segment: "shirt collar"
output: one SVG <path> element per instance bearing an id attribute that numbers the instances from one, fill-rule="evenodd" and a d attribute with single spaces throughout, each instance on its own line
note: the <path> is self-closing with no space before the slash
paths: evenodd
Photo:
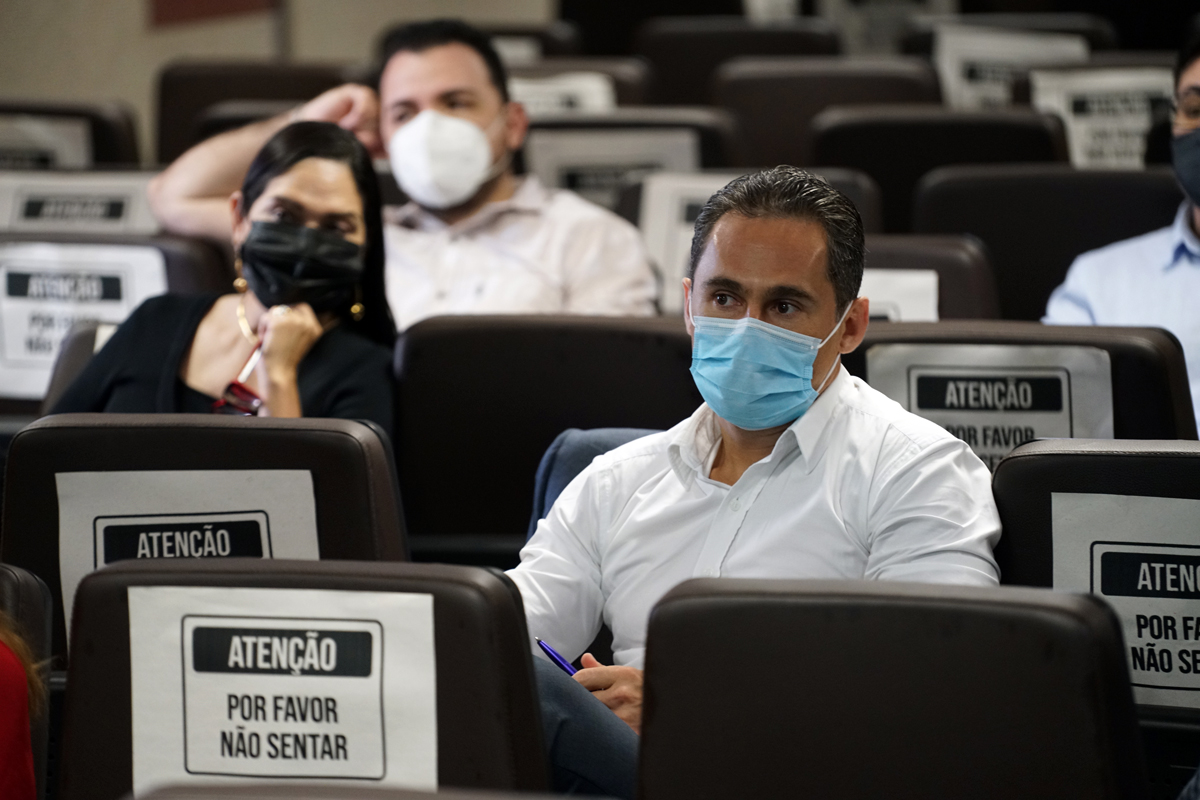
<path id="1" fill-rule="evenodd" d="M 668 459 L 673 471 L 684 486 L 689 489 L 697 477 L 707 477 L 706 470 L 721 439 L 721 433 L 716 415 L 707 404 L 702 404 L 691 417 L 678 426 L 668 445 Z M 851 380 L 846 369 L 840 367 L 837 375 L 809 409 L 782 433 L 769 458 L 781 457 L 797 446 L 808 468 L 812 468 L 820 439 L 834 413 L 842 401 L 842 395 Z"/>
<path id="2" fill-rule="evenodd" d="M 1171 229 L 1171 246 L 1169 260 L 1163 269 L 1170 269 L 1184 259 L 1191 263 L 1200 263 L 1200 241 L 1190 224 L 1193 206 L 1190 202 L 1185 200 L 1180 206 Z"/>
<path id="3" fill-rule="evenodd" d="M 402 206 L 385 208 L 384 213 L 385 220 L 389 223 L 424 232 L 447 231 L 454 233 L 467 233 L 485 226 L 506 213 L 541 213 L 549 203 L 551 194 L 533 174 L 518 178 L 518 185 L 512 197 L 505 200 L 486 203 L 471 216 L 449 225 L 428 211 L 411 201 Z"/>

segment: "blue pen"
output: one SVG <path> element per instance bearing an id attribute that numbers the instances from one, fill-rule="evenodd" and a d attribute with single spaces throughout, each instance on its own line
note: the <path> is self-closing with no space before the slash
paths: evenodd
<path id="1" fill-rule="evenodd" d="M 535 637 L 535 640 L 544 653 L 549 657 L 552 662 L 569 675 L 573 675 L 578 671 L 568 661 L 540 638 Z"/>

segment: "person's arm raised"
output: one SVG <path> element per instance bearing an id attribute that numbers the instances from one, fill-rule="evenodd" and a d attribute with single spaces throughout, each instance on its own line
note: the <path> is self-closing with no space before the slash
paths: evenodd
<path id="1" fill-rule="evenodd" d="M 378 156 L 383 152 L 378 130 L 379 106 L 375 92 L 364 85 L 347 84 L 327 91 L 290 112 L 212 137 L 192 147 L 151 181 L 148 192 L 151 209 L 159 223 L 169 232 L 224 241 L 229 237 L 231 226 L 229 196 L 240 187 L 250 163 L 266 141 L 286 125 L 301 120 L 333 122 L 354 133 L 372 154 Z"/>

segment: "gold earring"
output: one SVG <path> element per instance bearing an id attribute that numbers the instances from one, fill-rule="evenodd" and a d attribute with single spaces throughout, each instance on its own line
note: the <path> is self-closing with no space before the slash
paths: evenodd
<path id="1" fill-rule="evenodd" d="M 233 284 L 234 289 L 239 293 L 245 293 L 248 288 L 248 283 L 244 277 L 242 277 L 242 261 L 240 257 L 234 259 L 236 260 L 234 265 L 238 276 L 234 279 Z"/>
<path id="2" fill-rule="evenodd" d="M 361 300 L 361 287 L 356 286 L 356 301 L 350 308 L 351 315 L 354 321 L 361 321 L 365 314 L 365 307 Z"/>

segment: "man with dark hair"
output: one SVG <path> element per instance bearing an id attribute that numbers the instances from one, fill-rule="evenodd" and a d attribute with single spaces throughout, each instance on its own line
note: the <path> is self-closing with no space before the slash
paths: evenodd
<path id="1" fill-rule="evenodd" d="M 1176 336 L 1184 348 L 1197 420 L 1200 421 L 1200 315 L 1194 306 L 1200 298 L 1200 111 L 1200 33 L 1179 52 L 1175 72 L 1176 93 L 1172 129 L 1172 158 L 1177 179 L 1186 196 L 1171 226 L 1080 255 L 1070 267 L 1065 282 L 1052 293 L 1043 321 L 1048 324 L 1153 326 L 1165 328 Z"/>
<path id="2" fill-rule="evenodd" d="M 509 573 L 522 591 L 531 636 L 540 638 L 572 660 L 581 655 L 605 621 L 612 630 L 615 666 L 604 666 L 587 653 L 573 682 L 544 660 L 536 664 L 557 789 L 591 788 L 618 797 L 631 797 L 641 711 L 641 674 L 648 617 L 655 602 L 674 585 L 691 577 L 874 579 L 992 586 L 999 581 L 991 550 L 1001 533 L 987 469 L 964 443 L 933 423 L 911 414 L 840 367 L 840 355 L 858 348 L 868 327 L 868 299 L 859 297 L 864 253 L 862 222 L 852 202 L 821 179 L 795 167 L 780 167 L 736 179 L 710 199 L 696 220 L 689 277 L 683 280 L 687 326 L 693 338 L 692 373 L 705 402 L 691 417 L 665 432 L 644 437 L 598 457 L 565 488 Z"/>
<path id="3" fill-rule="evenodd" d="M 487 35 L 459 20 L 438 20 L 405 25 L 386 37 L 378 93 L 365 86 L 350 84 L 335 88 L 286 114 L 208 139 L 185 153 L 151 183 L 150 198 L 155 215 L 168 231 L 217 238 L 228 233 L 229 199 L 255 153 L 270 136 L 293 120 L 331 121 L 355 132 L 375 154 L 388 153 L 395 178 L 412 202 L 385 211 L 386 275 L 388 301 L 400 329 L 428 316 L 451 313 L 558 313 L 652 315 L 657 288 L 638 230 L 626 221 L 570 192 L 544 187 L 532 176 L 516 176 L 511 160 L 524 141 L 529 122 L 523 107 L 509 99 L 504 67 Z"/>

